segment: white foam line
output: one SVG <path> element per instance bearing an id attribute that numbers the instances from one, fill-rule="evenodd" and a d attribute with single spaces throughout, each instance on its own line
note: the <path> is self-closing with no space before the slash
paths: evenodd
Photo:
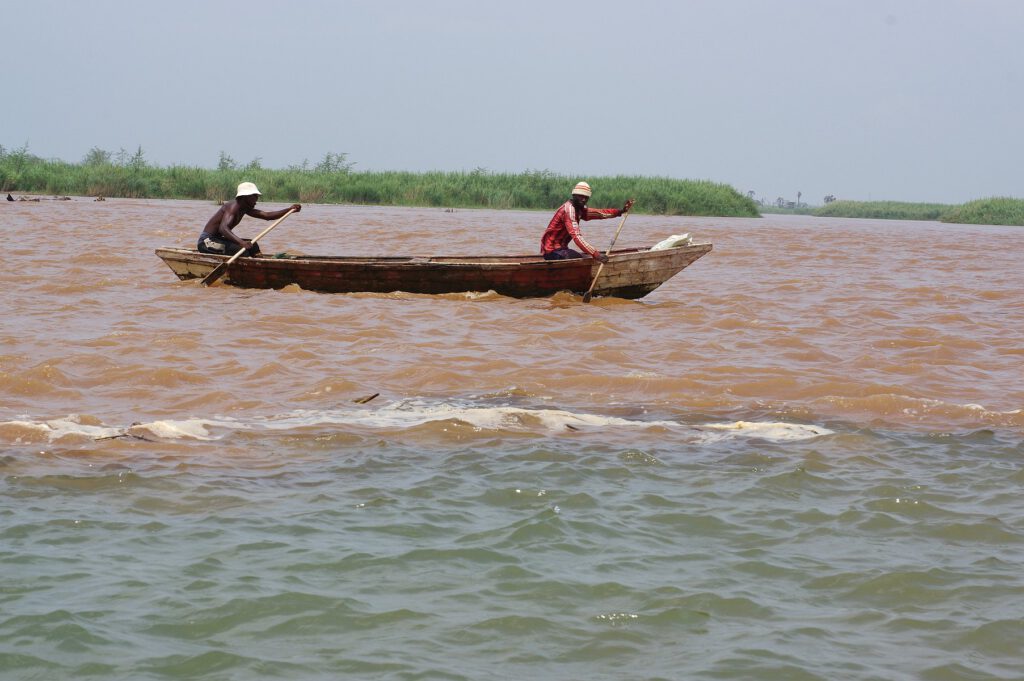
<path id="1" fill-rule="evenodd" d="M 819 426 L 779 422 L 760 422 L 710 423 L 693 426 L 667 420 L 646 421 L 579 413 L 553 409 L 528 409 L 512 407 L 462 407 L 445 403 L 432 405 L 413 401 L 404 401 L 372 411 L 353 410 L 313 411 L 304 410 L 260 422 L 261 427 L 272 429 L 287 429 L 323 425 L 352 425 L 373 428 L 408 428 L 433 422 L 457 420 L 466 423 L 479 430 L 534 430 L 529 421 L 536 421 L 538 425 L 551 432 L 582 431 L 610 428 L 640 428 L 661 427 L 682 431 L 702 441 L 710 442 L 734 437 L 755 438 L 777 441 L 796 441 L 832 434 L 830 430 Z"/>
<path id="2" fill-rule="evenodd" d="M 779 422 L 754 422 L 738 421 L 733 423 L 723 424 L 703 424 L 700 428 L 714 430 L 739 436 L 764 439 L 776 441 L 795 441 L 833 434 L 833 431 L 819 426 Z"/>
<path id="3" fill-rule="evenodd" d="M 82 435 L 96 439 L 116 436 L 122 429 L 105 426 L 96 426 L 78 423 L 75 414 L 63 419 L 57 419 L 41 422 L 24 421 L 20 420 L 0 423 L 0 426 L 12 426 L 45 435 L 51 441 L 70 435 Z"/>
<path id="4" fill-rule="evenodd" d="M 755 422 L 713 423 L 690 425 L 668 420 L 645 421 L 552 409 L 529 409 L 505 406 L 495 407 L 460 406 L 456 404 L 406 400 L 375 409 L 351 408 L 332 410 L 299 410 L 286 414 L 244 421 L 223 417 L 208 419 L 161 420 L 124 427 L 97 426 L 81 424 L 77 415 L 43 422 L 12 421 L 0 424 L 45 434 L 50 442 L 69 436 L 82 436 L 94 439 L 151 435 L 160 439 L 191 439 L 207 441 L 223 437 L 211 433 L 211 428 L 232 431 L 257 430 L 283 431 L 320 426 L 342 426 L 375 429 L 405 429 L 436 422 L 457 421 L 465 423 L 479 431 L 496 430 L 534 431 L 540 429 L 557 434 L 611 429 L 660 427 L 670 429 L 700 442 L 711 442 L 738 437 L 763 439 L 777 442 L 798 441 L 831 434 L 830 430 L 819 426 L 779 422 Z"/>

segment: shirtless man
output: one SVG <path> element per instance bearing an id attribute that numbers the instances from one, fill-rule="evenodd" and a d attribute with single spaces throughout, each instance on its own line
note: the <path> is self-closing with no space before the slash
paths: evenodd
<path id="1" fill-rule="evenodd" d="M 199 237 L 197 247 L 200 252 L 227 255 L 232 255 L 243 249 L 247 251 L 246 255 L 253 256 L 259 254 L 259 245 L 235 235 L 232 230 L 239 224 L 243 217 L 247 215 L 269 221 L 283 217 L 290 210 L 301 211 L 301 204 L 294 204 L 288 208 L 277 211 L 267 212 L 257 210 L 255 206 L 261 194 L 253 182 L 244 182 L 238 185 L 235 201 L 225 203 L 210 219 Z"/>

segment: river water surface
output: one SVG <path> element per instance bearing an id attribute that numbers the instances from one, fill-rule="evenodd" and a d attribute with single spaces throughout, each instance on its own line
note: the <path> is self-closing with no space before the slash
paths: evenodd
<path id="1" fill-rule="evenodd" d="M 903 679 L 1024 678 L 1024 228 L 779 216 L 749 219 L 630 216 L 618 243 L 643 247 L 684 231 L 715 249 L 642 301 L 554 296 L 522 301 L 486 293 L 439 296 L 256 291 L 178 281 L 153 252 L 158 246 L 190 246 L 215 207 L 206 201 L 78 200 L 0 203 L 6 249 L 0 291 L 0 678 L 15 679 Z M 548 213 L 307 205 L 263 239 L 263 252 L 377 255 L 533 253 Z M 605 247 L 619 221 L 584 223 L 593 244 Z M 238 231 L 250 237 L 267 224 L 247 217 Z"/>

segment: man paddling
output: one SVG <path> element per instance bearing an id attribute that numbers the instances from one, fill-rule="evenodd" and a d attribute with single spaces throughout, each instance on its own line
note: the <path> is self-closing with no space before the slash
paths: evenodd
<path id="1" fill-rule="evenodd" d="M 591 257 L 603 263 L 607 261 L 607 257 L 592 246 L 583 238 L 579 224 L 580 220 L 604 219 L 618 217 L 629 211 L 635 200 L 630 198 L 621 210 L 612 208 L 596 209 L 585 207 L 592 193 L 589 183 L 580 181 L 573 189 L 571 199 L 558 208 L 542 237 L 541 246 L 541 253 L 546 260 L 553 260 L 583 258 L 583 254 L 568 247 L 570 240 L 574 241 L 579 247 Z"/>
<path id="2" fill-rule="evenodd" d="M 257 210 L 255 206 L 261 194 L 253 182 L 244 182 L 238 185 L 235 200 L 226 203 L 210 218 L 199 237 L 197 247 L 199 252 L 224 255 L 233 255 L 240 250 L 246 250 L 245 255 L 253 256 L 259 254 L 259 245 L 235 235 L 233 230 L 246 215 L 270 221 L 281 218 L 291 210 L 298 212 L 302 209 L 300 204 L 294 204 L 289 208 L 268 212 Z"/>

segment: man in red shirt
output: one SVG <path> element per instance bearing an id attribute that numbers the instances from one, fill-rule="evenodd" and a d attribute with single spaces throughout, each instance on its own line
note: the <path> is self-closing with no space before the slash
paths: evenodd
<path id="1" fill-rule="evenodd" d="M 541 253 L 546 260 L 582 258 L 582 254 L 568 247 L 570 240 L 574 241 L 589 256 L 602 262 L 607 262 L 607 256 L 599 252 L 584 239 L 580 230 L 579 220 L 604 219 L 618 217 L 629 211 L 635 200 L 629 199 L 622 209 L 595 209 L 585 207 L 593 191 L 587 182 L 579 182 L 573 189 L 571 199 L 558 208 L 542 237 L 541 246 Z"/>

